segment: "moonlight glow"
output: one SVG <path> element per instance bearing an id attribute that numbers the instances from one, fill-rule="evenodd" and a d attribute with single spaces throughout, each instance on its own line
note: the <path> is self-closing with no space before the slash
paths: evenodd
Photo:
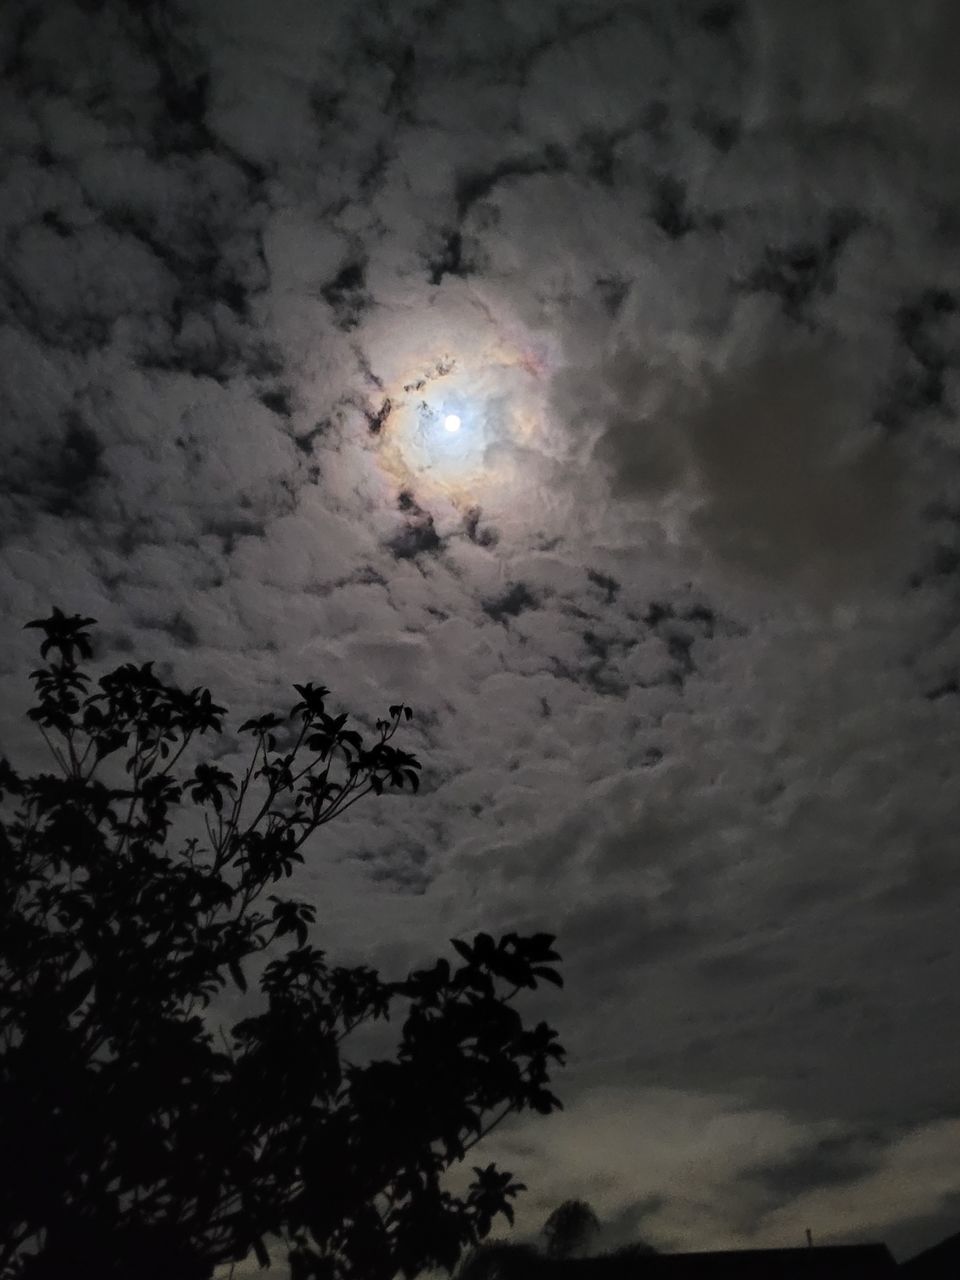
<path id="1" fill-rule="evenodd" d="M 433 314 L 411 315 L 403 333 L 410 348 L 398 350 L 396 326 L 373 334 L 370 344 L 372 365 L 387 374 L 371 401 L 371 413 L 383 409 L 382 428 L 373 442 L 382 468 L 399 487 L 413 492 L 419 505 L 429 508 L 435 521 L 440 521 L 440 503 L 459 513 L 480 505 L 491 519 L 504 508 L 516 512 L 518 491 L 527 492 L 534 481 L 535 459 L 542 458 L 546 413 L 544 367 L 529 360 L 526 349 L 533 344 L 523 333 L 520 342 L 504 338 L 488 316 L 471 305 L 459 318 L 454 310 L 443 314 L 443 346 L 429 328 L 438 320 Z"/>

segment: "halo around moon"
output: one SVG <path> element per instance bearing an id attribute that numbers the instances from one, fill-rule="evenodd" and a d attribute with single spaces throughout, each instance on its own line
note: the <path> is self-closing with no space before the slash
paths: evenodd
<path id="1" fill-rule="evenodd" d="M 475 506 L 498 507 L 524 483 L 522 460 L 542 439 L 545 428 L 545 365 L 532 353 L 500 339 L 484 344 L 464 342 L 465 350 L 424 351 L 420 359 L 411 358 L 403 371 L 383 388 L 383 411 L 377 446 L 382 467 L 401 487 L 413 489 L 421 503 L 443 498 L 463 511 Z"/>

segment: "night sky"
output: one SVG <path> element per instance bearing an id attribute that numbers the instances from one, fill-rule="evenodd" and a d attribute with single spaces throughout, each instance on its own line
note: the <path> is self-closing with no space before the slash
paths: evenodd
<path id="1" fill-rule="evenodd" d="M 505 1128 L 488 1151 L 528 1182 L 516 1229 L 527 1234 L 567 1195 L 590 1200 L 615 1244 L 641 1235 L 662 1249 L 721 1248 L 883 1239 L 907 1254 L 960 1227 L 960 1013 L 957 857 L 960 623 L 960 164 L 957 63 L 960 8 L 950 0 L 370 0 L 206 0 L 196 4 L 7 0 L 0 29 L 4 70 L 0 115 L 1 751 L 38 768 L 43 758 L 22 725 L 35 637 L 18 629 L 54 604 L 99 618 L 102 660 L 156 659 L 163 675 L 211 687 L 235 718 L 287 703 L 294 679 L 328 683 L 341 705 L 370 719 L 402 699 L 418 713 L 403 744 L 425 761 L 423 793 L 370 802 L 327 830 L 294 886 L 319 904 L 322 942 L 334 956 L 400 971 L 434 957 L 454 934 L 540 928 L 558 934 L 567 988 L 530 1006 L 556 1026 L 571 1055 L 556 1084 L 567 1110 Z M 240 760 L 228 735 L 220 762 Z"/>

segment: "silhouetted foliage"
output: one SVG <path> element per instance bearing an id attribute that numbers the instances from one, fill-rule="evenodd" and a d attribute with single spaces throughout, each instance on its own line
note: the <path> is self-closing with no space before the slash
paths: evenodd
<path id="1" fill-rule="evenodd" d="M 55 612 L 28 625 L 41 631 L 43 665 L 31 674 L 38 700 L 29 714 L 50 746 L 56 770 L 27 778 L 0 760 L 0 1151 L 0 1272 L 44 1280 L 79 1275 L 189 1280 L 252 1251 L 267 1265 L 266 1236 L 284 1239 L 293 1277 L 378 1280 L 456 1264 L 463 1248 L 477 1245 L 523 1186 L 488 1164 L 460 1198 L 443 1189 L 443 1173 L 509 1112 L 531 1109 L 546 1115 L 561 1105 L 548 1088 L 550 1067 L 564 1056 L 551 1027 L 527 1025 L 509 1002 L 518 991 L 560 981 L 550 934 L 454 941 L 463 963 L 455 969 L 444 958 L 398 982 L 385 982 L 369 967 L 333 967 L 309 939 L 316 908 L 267 890 L 290 876 L 310 836 L 367 794 L 417 786 L 419 762 L 392 743 L 410 708 L 393 705 L 370 743 L 327 708 L 325 687 L 297 684 L 298 702 L 287 715 L 267 714 L 239 726 L 252 745 L 248 765 L 236 775 L 199 755 L 201 739 L 221 732 L 224 711 L 205 689 L 185 691 L 159 680 L 151 664 L 121 666 L 94 682 L 80 664 L 92 657 L 88 618 Z M 246 992 L 245 963 L 265 952 L 256 1010 L 217 1039 L 202 1012 L 230 985 Z M 343 1054 L 352 1031 L 398 1008 L 402 1015 L 394 1057 L 357 1064 Z M 177 835 L 191 816 L 205 835 Z"/>
<path id="2" fill-rule="evenodd" d="M 465 1259 L 457 1274 L 457 1280 L 528 1280 L 537 1277 L 543 1265 L 544 1259 L 532 1245 L 495 1240 L 481 1245 L 472 1251 Z"/>
<path id="3" fill-rule="evenodd" d="M 638 1240 L 620 1246 L 604 1256 L 620 1260 L 630 1261 L 641 1258 L 656 1256 L 659 1250 L 644 1240 Z"/>

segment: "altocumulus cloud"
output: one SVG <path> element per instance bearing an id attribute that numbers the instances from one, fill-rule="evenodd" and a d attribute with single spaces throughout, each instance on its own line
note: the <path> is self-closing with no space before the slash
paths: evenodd
<path id="1" fill-rule="evenodd" d="M 533 1187 L 518 1227 L 525 1232 L 563 1195 L 589 1196 L 621 1239 L 638 1230 L 666 1247 L 730 1245 L 882 1236 L 906 1250 L 955 1227 L 958 1002 L 955 979 L 958 662 L 960 278 L 955 49 L 960 19 L 947 0 L 499 3 L 155 4 L 14 2 L 3 30 L 0 370 L 2 675 L 22 681 L 30 654 L 15 625 L 56 601 L 102 620 L 104 657 L 155 656 L 184 681 L 209 682 L 240 715 L 273 702 L 293 678 L 317 676 L 370 715 L 396 697 L 418 708 L 412 744 L 430 765 L 419 801 L 393 800 L 335 831 L 302 874 L 334 951 L 397 966 L 420 958 L 457 929 L 538 926 L 560 933 L 569 987 L 545 1006 L 573 1050 L 564 1116 L 504 1133 L 498 1147 Z M 14 689 L 0 716 L 3 748 L 17 750 L 23 694 Z"/>

